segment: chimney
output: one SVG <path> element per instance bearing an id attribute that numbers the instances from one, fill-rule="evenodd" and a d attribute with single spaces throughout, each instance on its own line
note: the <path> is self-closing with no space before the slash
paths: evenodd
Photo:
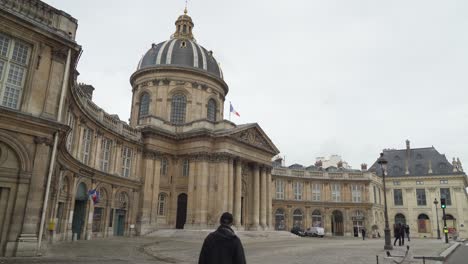
<path id="1" fill-rule="evenodd" d="M 81 83 L 77 86 L 79 86 L 81 90 L 85 95 L 88 99 L 92 100 L 93 91 L 96 89 L 91 85 L 86 84 L 82 83 Z"/>
<path id="2" fill-rule="evenodd" d="M 337 168 L 342 169 L 343 167 L 343 162 L 341 161 L 340 160 L 337 164 Z"/>
<path id="3" fill-rule="evenodd" d="M 410 148 L 410 141 L 408 140 L 406 140 L 406 149 L 409 150 Z"/>
<path id="4" fill-rule="evenodd" d="M 430 159 L 428 162 L 428 168 L 429 166 L 428 170 L 428 174 L 432 174 L 433 173 L 432 168 L 432 162 Z"/>
<path id="5" fill-rule="evenodd" d="M 452 164 L 453 168 L 453 172 L 457 172 L 458 170 L 458 165 L 456 160 L 454 156 L 453 159 Z"/>
<path id="6" fill-rule="evenodd" d="M 317 160 L 315 163 L 315 166 L 319 168 L 323 167 L 322 166 L 322 161 L 321 160 Z"/>
<path id="7" fill-rule="evenodd" d="M 409 169 L 410 150 L 410 141 L 408 140 L 406 140 L 406 149 L 405 166 L 405 175 L 409 175 L 410 174 Z"/>
<path id="8" fill-rule="evenodd" d="M 457 156 L 457 160 L 459 171 L 463 172 L 463 168 L 460 160 Z"/>
<path id="9" fill-rule="evenodd" d="M 367 171 L 367 164 L 366 163 L 362 163 L 361 166 L 361 171 Z"/>

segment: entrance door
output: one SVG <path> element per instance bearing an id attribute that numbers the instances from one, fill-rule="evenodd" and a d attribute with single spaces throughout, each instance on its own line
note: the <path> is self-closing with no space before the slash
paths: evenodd
<path id="1" fill-rule="evenodd" d="M 75 200 L 75 204 L 73 217 L 72 226 L 72 233 L 76 235 L 76 239 L 79 240 L 81 239 L 81 235 L 83 230 L 85 219 L 86 207 L 86 203 L 88 202 L 81 200 Z"/>
<path id="2" fill-rule="evenodd" d="M 117 236 L 124 236 L 125 228 L 125 223 L 126 211 L 121 209 L 116 209 L 115 214 L 115 220 L 114 235 Z"/>
<path id="3" fill-rule="evenodd" d="M 176 225 L 176 229 L 183 229 L 186 222 L 187 206 L 187 195 L 183 193 L 179 195 L 177 201 L 177 210 Z"/>
<path id="4" fill-rule="evenodd" d="M 359 235 L 360 233 L 361 235 L 361 231 L 363 228 L 363 221 L 353 221 L 353 225 L 354 237 L 358 237 Z"/>
<path id="5" fill-rule="evenodd" d="M 343 224 L 343 216 L 341 212 L 337 210 L 335 211 L 333 211 L 331 219 L 332 223 L 332 234 L 335 236 L 342 236 L 344 235 Z"/>

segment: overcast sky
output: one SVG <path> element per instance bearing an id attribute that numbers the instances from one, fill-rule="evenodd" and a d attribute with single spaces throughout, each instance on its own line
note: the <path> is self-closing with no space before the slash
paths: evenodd
<path id="1" fill-rule="evenodd" d="M 434 147 L 449 158 L 459 157 L 468 170 L 468 1 L 412 0 L 393 1 L 375 0 L 296 0 L 280 1 L 240 0 L 232 1 L 206 0 L 201 1 L 189 1 L 189 14 L 195 23 L 194 34 L 199 44 L 212 51 L 223 69 L 225 79 L 230 89 L 225 106 L 226 120 L 230 100 L 241 116 L 231 118 L 236 124 L 258 122 L 286 158 L 287 165 L 294 163 L 313 164 L 317 156 L 340 155 L 356 169 L 363 163 L 372 164 L 383 148 L 404 148 L 406 139 L 410 139 L 412 147 Z M 108 112 L 118 114 L 122 120 L 129 120 L 131 93 L 129 79 L 143 54 L 154 44 L 167 40 L 175 29 L 174 22 L 183 11 L 184 0 L 99 0 L 82 0 L 78 1 L 46 0 L 46 2 L 78 19 L 77 41 L 84 48 L 78 67 L 80 74 L 79 80 L 95 86 L 94 101 Z"/>

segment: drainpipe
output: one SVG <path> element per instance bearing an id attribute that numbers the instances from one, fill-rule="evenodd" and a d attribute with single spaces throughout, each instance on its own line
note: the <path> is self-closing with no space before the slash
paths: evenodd
<path id="1" fill-rule="evenodd" d="M 56 155 L 59 135 L 58 131 L 54 133 L 54 140 L 52 154 L 49 166 L 46 189 L 44 200 L 39 232 L 38 241 L 36 252 L 37 255 L 41 255 L 40 251 L 41 247 L 42 238 L 44 230 L 44 226 L 45 218 L 46 213 L 48 204 L 48 200 L 50 189 L 51 180 L 55 165 Z M 64 102 L 67 89 L 69 81 L 69 76 L 71 57 L 71 49 L 68 50 L 66 63 L 63 78 L 61 94 L 58 111 L 57 121 L 61 123 Z"/>

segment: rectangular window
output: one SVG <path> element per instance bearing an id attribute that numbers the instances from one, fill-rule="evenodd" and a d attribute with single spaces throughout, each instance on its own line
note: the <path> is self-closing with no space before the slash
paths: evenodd
<path id="1" fill-rule="evenodd" d="M 71 129 L 71 130 L 67 137 L 66 144 L 66 149 L 69 151 L 71 151 L 71 147 L 73 142 L 74 129 L 75 121 L 75 117 L 69 110 L 68 115 L 67 124 Z"/>
<path id="2" fill-rule="evenodd" d="M 362 185 L 351 185 L 352 191 L 352 201 L 356 203 L 362 202 Z"/>
<path id="3" fill-rule="evenodd" d="M 105 172 L 108 172 L 109 170 L 109 165 L 110 161 L 112 144 L 112 140 L 104 137 L 102 139 L 101 146 L 100 165 L 100 169 Z"/>
<path id="4" fill-rule="evenodd" d="M 31 46 L 28 45 L 6 35 L 0 34 L 0 104 L 6 107 L 17 109 L 19 108 L 20 98 L 24 87 L 30 55 Z"/>
<path id="5" fill-rule="evenodd" d="M 422 185 L 425 183 L 422 181 L 416 181 L 416 185 Z"/>
<path id="6" fill-rule="evenodd" d="M 311 184 L 312 194 L 312 201 L 320 201 L 321 199 L 321 192 L 322 184 L 313 183 L 315 184 Z"/>
<path id="7" fill-rule="evenodd" d="M 284 198 L 284 181 L 282 180 L 278 180 L 274 181 L 276 182 L 276 199 L 278 199 L 283 200 Z"/>
<path id="8" fill-rule="evenodd" d="M 130 176 L 132 163 L 131 161 L 132 157 L 132 149 L 128 147 L 124 146 L 122 149 L 122 176 L 124 177 L 128 177 Z"/>
<path id="9" fill-rule="evenodd" d="M 403 204 L 403 200 L 402 189 L 395 189 L 393 190 L 394 194 L 394 205 L 398 206 L 402 206 Z"/>
<path id="10" fill-rule="evenodd" d="M 166 158 L 162 158 L 161 161 L 160 173 L 162 176 L 166 176 L 167 175 L 168 167 L 168 160 Z"/>
<path id="11" fill-rule="evenodd" d="M 426 206 L 426 198 L 425 189 L 416 189 L 417 203 L 418 206 Z"/>
<path id="12" fill-rule="evenodd" d="M 184 177 L 188 177 L 189 175 L 189 161 L 188 159 L 184 159 L 183 163 L 183 167 L 182 174 Z"/>
<path id="13" fill-rule="evenodd" d="M 393 185 L 397 186 L 400 185 L 400 181 L 393 181 Z"/>
<path id="14" fill-rule="evenodd" d="M 88 165 L 89 163 L 91 150 L 92 138 L 93 134 L 93 130 L 90 129 L 85 127 L 83 130 L 82 153 L 81 151 L 81 160 L 84 164 Z"/>
<path id="15" fill-rule="evenodd" d="M 294 199 L 297 200 L 302 200 L 303 187 L 303 183 L 301 182 L 295 182 L 293 183 Z"/>
<path id="16" fill-rule="evenodd" d="M 339 184 L 331 184 L 331 187 L 332 201 L 336 202 L 340 202 L 341 200 L 341 185 Z"/>
<path id="17" fill-rule="evenodd" d="M 448 184 L 448 180 L 440 180 L 440 184 Z"/>
<path id="18" fill-rule="evenodd" d="M 445 198 L 446 200 L 446 205 L 448 206 L 452 205 L 451 200 L 450 189 L 448 188 L 440 188 L 440 196 L 441 198 Z"/>

